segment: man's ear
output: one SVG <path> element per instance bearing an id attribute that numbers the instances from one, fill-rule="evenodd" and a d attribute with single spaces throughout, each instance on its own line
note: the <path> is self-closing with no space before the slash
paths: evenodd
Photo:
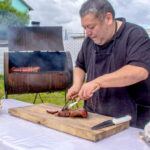
<path id="1" fill-rule="evenodd" d="M 105 23 L 109 25 L 113 23 L 113 17 L 111 13 L 110 12 L 107 12 L 106 16 L 105 14 Z"/>

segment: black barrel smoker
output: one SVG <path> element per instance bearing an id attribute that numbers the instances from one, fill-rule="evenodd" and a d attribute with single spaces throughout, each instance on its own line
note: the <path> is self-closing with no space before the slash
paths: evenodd
<path id="1" fill-rule="evenodd" d="M 5 93 L 6 99 L 8 94 L 34 93 L 49 92 L 55 91 L 66 90 L 70 87 L 72 83 L 73 69 L 72 60 L 71 56 L 69 52 L 65 52 L 64 49 L 62 37 L 62 27 L 9 27 L 8 36 L 8 44 L 9 52 L 4 52 L 4 77 Z"/>

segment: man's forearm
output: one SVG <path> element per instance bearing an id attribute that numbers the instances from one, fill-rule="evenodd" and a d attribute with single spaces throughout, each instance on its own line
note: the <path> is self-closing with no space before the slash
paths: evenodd
<path id="1" fill-rule="evenodd" d="M 81 68 L 77 67 L 74 69 L 73 80 L 73 84 L 76 86 L 81 86 L 83 84 L 85 77 L 85 73 Z"/>
<path id="2" fill-rule="evenodd" d="M 145 69 L 144 68 L 130 65 L 127 65 L 118 70 L 112 73 L 106 74 L 102 76 L 97 78 L 94 80 L 93 81 L 98 83 L 99 85 L 100 83 L 100 87 L 103 88 L 120 87 L 128 86 L 136 83 L 146 79 L 148 76 L 148 71 Z"/>

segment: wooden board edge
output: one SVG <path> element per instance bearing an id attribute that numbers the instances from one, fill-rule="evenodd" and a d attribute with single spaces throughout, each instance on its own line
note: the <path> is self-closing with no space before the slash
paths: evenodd
<path id="1" fill-rule="evenodd" d="M 48 121 L 43 119 L 42 121 L 38 118 L 32 114 L 32 115 L 31 117 L 30 113 L 23 114 L 25 113 L 18 111 L 16 110 L 18 109 L 12 109 L 14 108 L 10 109 L 9 108 L 8 113 L 16 117 L 18 117 L 25 120 L 40 124 L 55 130 L 58 131 L 60 131 L 66 133 L 70 135 L 73 135 L 87 140 L 94 141 L 94 143 L 96 139 L 95 138 L 95 133 L 94 135 L 90 129 L 89 130 L 78 128 L 78 135 L 76 132 L 77 126 L 76 129 L 71 126 L 68 124 L 67 123 L 63 124 L 62 124 L 58 121 L 57 125 L 55 122 L 51 122 L 51 124 L 50 124 L 46 122 Z M 66 127 L 67 125 L 67 129 Z"/>
<path id="2" fill-rule="evenodd" d="M 26 120 L 43 125 L 52 129 L 66 133 L 72 135 L 85 139 L 91 141 L 96 142 L 105 138 L 113 135 L 116 134 L 121 131 L 129 127 L 129 122 L 128 122 L 118 125 L 117 124 L 115 128 L 110 129 L 110 132 L 107 132 L 103 130 L 102 132 L 96 132 L 98 131 L 93 132 L 89 127 L 88 131 L 87 129 L 84 129 L 78 128 L 78 135 L 76 132 L 77 126 L 75 130 L 72 126 L 71 126 L 68 124 L 60 124 L 59 120 L 58 123 L 58 124 L 51 122 L 53 123 L 49 124 L 46 119 L 41 120 L 36 117 L 38 116 L 31 116 L 30 113 L 28 113 L 24 114 L 22 111 L 22 113 L 15 108 L 10 108 L 9 110 L 8 108 L 8 113 L 12 115 L 20 118 Z M 64 128 L 67 126 L 67 129 Z"/>
<path id="3" fill-rule="evenodd" d="M 117 126 L 114 128 L 109 129 L 109 132 L 103 130 L 103 132 L 99 133 L 96 135 L 95 136 L 95 142 L 100 141 L 98 140 L 105 139 L 102 137 L 106 137 L 104 138 L 109 137 L 118 133 L 121 131 L 122 131 L 128 128 L 130 124 L 130 121 L 126 122 L 122 123 L 124 124 L 115 125 Z"/>

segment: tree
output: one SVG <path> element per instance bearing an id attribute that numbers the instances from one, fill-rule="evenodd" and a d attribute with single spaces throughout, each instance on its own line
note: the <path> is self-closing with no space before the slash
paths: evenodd
<path id="1" fill-rule="evenodd" d="M 11 1 L 12 0 L 5 0 L 1 2 L 0 3 L 0 39 L 7 39 L 7 28 L 10 26 L 24 26 L 28 25 L 29 21 L 29 16 L 27 12 L 25 12 L 23 13 L 17 10 L 13 7 L 12 8 Z"/>

